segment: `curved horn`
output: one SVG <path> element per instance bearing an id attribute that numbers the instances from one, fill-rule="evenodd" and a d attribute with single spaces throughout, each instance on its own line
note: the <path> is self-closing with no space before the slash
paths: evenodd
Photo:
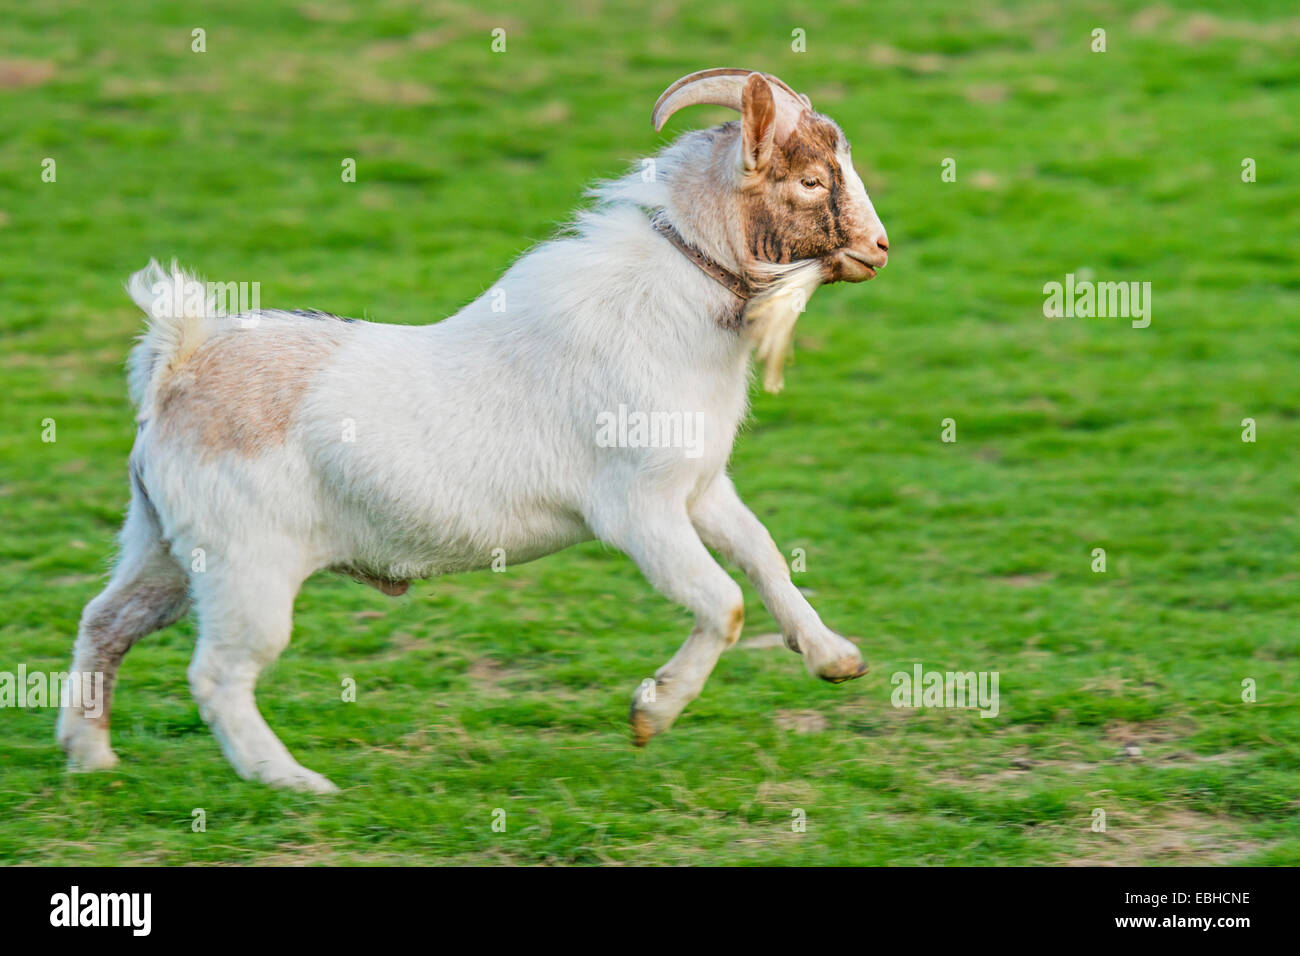
<path id="1" fill-rule="evenodd" d="M 659 132 L 674 113 L 688 106 L 705 104 L 724 106 L 740 112 L 742 92 L 746 80 L 754 71 L 729 68 L 714 68 L 695 72 L 681 78 L 666 89 L 656 102 L 652 112 L 652 120 L 655 130 Z M 811 105 L 807 99 L 798 94 L 777 77 L 764 73 L 763 75 L 773 86 L 779 102 L 796 116 Z"/>

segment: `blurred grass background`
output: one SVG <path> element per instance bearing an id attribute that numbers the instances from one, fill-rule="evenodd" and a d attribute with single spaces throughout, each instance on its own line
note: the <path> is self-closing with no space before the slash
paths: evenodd
<path id="1" fill-rule="evenodd" d="M 327 575 L 309 581 L 298 601 L 294 643 L 261 684 L 261 709 L 300 760 L 346 789 L 334 800 L 279 793 L 236 779 L 198 716 L 184 678 L 195 631 L 188 621 L 144 640 L 125 661 L 114 714 L 119 771 L 71 778 L 55 745 L 53 709 L 0 713 L 0 860 L 11 863 L 797 863 L 801 864 L 1300 863 L 1296 589 L 1300 326 L 1300 16 L 1293 3 L 943 2 L 478 3 L 16 3 L 0 8 L 0 671 L 65 669 L 81 607 L 99 590 L 127 494 L 125 459 L 134 434 L 122 363 L 142 320 L 120 283 L 151 256 L 178 257 L 214 280 L 260 282 L 263 306 L 312 307 L 399 324 L 435 321 L 484 291 L 509 261 L 569 216 L 586 185 L 657 149 L 648 110 L 666 84 L 699 67 L 746 66 L 778 74 L 842 124 L 892 243 L 890 268 L 870 285 L 823 289 L 809 305 L 783 395 L 760 395 L 732 463 L 736 484 L 785 550 L 806 550 L 800 582 L 831 627 L 861 639 L 872 674 L 842 688 L 815 683 L 788 651 L 742 646 L 774 626 L 748 588 L 747 632 L 670 735 L 634 752 L 624 724 L 629 693 L 681 644 L 690 622 L 645 585 L 628 559 L 591 544 L 528 566 L 421 583 L 399 601 Z M 1153 283 L 1151 328 L 1116 319 L 1045 320 L 1042 284 L 1090 269 L 1096 279 Z M 998 670 L 1002 713 L 892 708 L 889 675 L 919 662 L 933 670 Z M 724 120 L 725 110 L 683 112 L 665 133 Z M 339 702 L 342 677 L 358 680 L 357 703 Z M 941 419 L 956 419 L 958 442 L 939 441 Z M 343 158 L 357 159 L 357 183 L 340 182 Z M 1089 570 L 1095 547 L 1107 549 L 1107 573 Z M 1257 161 L 1258 182 L 1241 182 L 1244 157 Z M 57 420 L 57 443 L 41 442 L 43 419 Z M 1240 440 L 1244 417 L 1257 421 L 1258 442 Z M 41 182 L 43 158 L 56 159 L 57 182 Z M 944 158 L 957 160 L 957 182 L 940 181 Z M 206 53 L 191 52 L 192 29 L 206 30 Z M 1107 30 L 1107 52 L 1090 51 L 1096 27 Z M 1257 681 L 1258 701 L 1242 703 L 1244 678 Z M 191 832 L 193 809 L 206 810 L 207 832 Z M 1090 830 L 1095 808 L 1107 811 L 1107 833 Z M 506 29 L 506 53 L 489 49 L 496 27 Z"/>

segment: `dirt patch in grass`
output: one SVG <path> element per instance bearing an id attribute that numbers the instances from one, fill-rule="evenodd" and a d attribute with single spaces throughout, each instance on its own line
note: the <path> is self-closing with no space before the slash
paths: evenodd
<path id="1" fill-rule="evenodd" d="M 24 59 L 0 59 L 0 89 L 16 89 L 43 85 L 55 75 L 55 66 L 52 61 Z"/>
<path id="2" fill-rule="evenodd" d="M 1171 743 L 1186 737 L 1194 731 L 1194 725 L 1186 722 L 1180 723 L 1174 720 L 1158 720 L 1141 722 L 1113 721 L 1105 725 L 1102 737 L 1105 742 L 1115 746 L 1117 752 L 1130 757 L 1134 757 L 1159 753 Z"/>
<path id="3" fill-rule="evenodd" d="M 811 710 L 778 710 L 772 717 L 779 728 L 801 734 L 807 734 L 820 732 L 829 729 L 830 724 L 826 717 L 820 712 Z"/>
<path id="4" fill-rule="evenodd" d="M 505 683 L 518 674 L 492 658 L 484 656 L 474 659 L 467 669 L 467 675 L 474 684 L 477 691 L 487 696 L 494 697 L 510 696 L 510 691 Z"/>
<path id="5" fill-rule="evenodd" d="M 1050 581 L 1056 576 L 1050 572 L 1018 574 L 1001 576 L 993 578 L 996 582 L 1010 587 L 1023 588 L 1042 586 Z"/>
<path id="6" fill-rule="evenodd" d="M 1239 825 L 1229 818 L 1184 810 L 1149 814 L 1145 810 L 1108 812 L 1105 832 L 1093 832 L 1089 821 L 1074 829 L 1050 828 L 1055 843 L 1063 840 L 1070 845 L 1056 853 L 1056 863 L 1072 866 L 1235 865 L 1261 848 L 1262 844 L 1247 838 Z"/>

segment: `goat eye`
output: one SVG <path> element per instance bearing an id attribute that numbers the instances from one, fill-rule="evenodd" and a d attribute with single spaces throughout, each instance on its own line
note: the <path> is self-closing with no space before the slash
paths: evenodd
<path id="1" fill-rule="evenodd" d="M 808 189 L 812 189 L 817 188 L 820 184 L 819 180 L 815 178 L 806 177 L 801 180 L 801 184 Z"/>

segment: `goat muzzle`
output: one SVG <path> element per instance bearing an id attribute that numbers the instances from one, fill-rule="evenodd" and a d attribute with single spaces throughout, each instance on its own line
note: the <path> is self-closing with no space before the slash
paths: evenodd
<path id="1" fill-rule="evenodd" d="M 860 282 L 874 278 L 880 269 L 887 265 L 888 253 L 882 247 L 870 250 L 854 248 L 846 248 L 838 251 L 826 259 L 826 266 L 830 282 L 846 281 L 851 282 Z"/>

